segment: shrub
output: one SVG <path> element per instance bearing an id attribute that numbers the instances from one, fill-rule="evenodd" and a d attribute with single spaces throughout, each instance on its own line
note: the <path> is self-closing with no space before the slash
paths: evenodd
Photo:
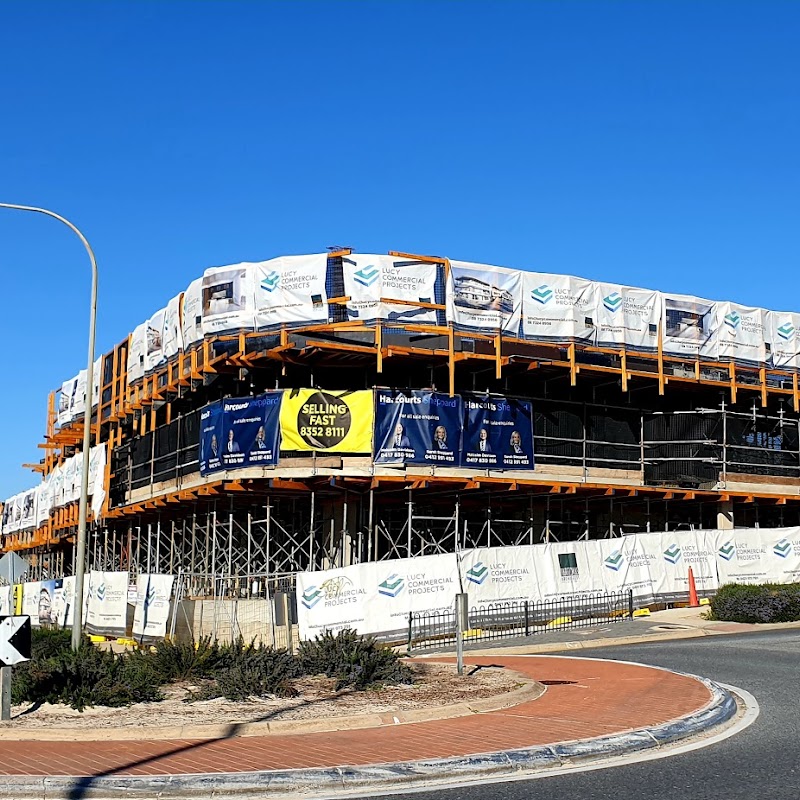
<path id="1" fill-rule="evenodd" d="M 337 679 L 337 689 L 351 687 L 361 689 L 377 684 L 412 683 L 413 674 L 406 664 L 402 663 L 400 656 L 390 648 L 379 643 L 372 637 L 365 637 L 351 630 L 345 630 L 335 635 L 328 631 L 312 641 L 301 642 L 299 652 L 299 661 L 305 674 L 322 674 Z"/>
<path id="2" fill-rule="evenodd" d="M 272 694 L 280 696 L 292 696 L 296 694 L 290 680 L 302 674 L 299 660 L 284 650 L 276 650 L 271 647 L 255 646 L 253 641 L 247 646 L 241 637 L 235 642 L 223 645 L 219 649 L 219 662 L 215 671 L 215 680 L 207 685 L 189 700 L 222 697 L 231 700 L 240 700 Z"/>
<path id="3" fill-rule="evenodd" d="M 212 642 L 211 637 L 204 637 L 195 642 L 164 640 L 158 642 L 150 655 L 154 669 L 161 677 L 163 682 L 172 682 L 182 680 L 213 677 L 219 668 L 221 661 L 221 648 L 216 642 Z"/>
<path id="4" fill-rule="evenodd" d="M 720 587 L 710 604 L 712 619 L 746 623 L 761 623 L 784 622 L 800 620 L 800 584 L 760 584 L 756 585 L 728 584 Z"/>

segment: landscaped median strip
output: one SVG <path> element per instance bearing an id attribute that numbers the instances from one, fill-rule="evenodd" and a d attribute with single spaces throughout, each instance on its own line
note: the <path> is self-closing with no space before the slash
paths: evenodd
<path id="1" fill-rule="evenodd" d="M 704 707 L 683 717 L 657 725 L 589 739 L 459 757 L 371 765 L 361 767 L 349 766 L 203 775 L 184 775 L 149 777 L 112 776 L 91 778 L 34 777 L 6 776 L 0 790 L 0 798 L 48 800 L 79 796 L 88 800 L 117 800 L 121 793 L 130 798 L 191 798 L 195 800 L 230 797 L 240 800 L 255 800 L 269 794 L 277 796 L 308 792 L 332 793 L 365 790 L 375 793 L 386 792 L 418 784 L 434 784 L 494 777 L 512 777 L 524 772 L 539 773 L 572 765 L 577 766 L 661 747 L 704 733 L 731 720 L 737 711 L 736 699 L 726 689 L 704 678 L 696 678 L 708 688 L 712 698 Z"/>
<path id="2" fill-rule="evenodd" d="M 232 729 L 238 737 L 317 733 L 382 727 L 389 725 L 450 719 L 480 713 L 504 710 L 525 702 L 536 700 L 546 690 L 542 684 L 512 670 L 506 670 L 522 685 L 513 690 L 482 698 L 432 707 L 324 717 L 317 719 L 259 721 L 243 723 L 203 724 L 193 723 L 182 725 L 143 727 L 112 727 L 83 730 L 75 728 L 5 728 L 1 736 L 7 741 L 113 741 L 190 739 L 194 740 L 230 738 Z"/>

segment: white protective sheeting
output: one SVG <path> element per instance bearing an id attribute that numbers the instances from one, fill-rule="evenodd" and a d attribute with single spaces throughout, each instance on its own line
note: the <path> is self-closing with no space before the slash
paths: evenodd
<path id="1" fill-rule="evenodd" d="M 578 341 L 594 343 L 596 335 L 596 310 L 598 305 L 599 291 L 598 285 L 586 280 L 574 277 L 533 272 L 522 272 L 523 315 L 523 335 L 528 338 L 565 342 Z"/>
<path id="2" fill-rule="evenodd" d="M 617 284 L 602 283 L 597 285 L 597 305 L 595 311 L 595 319 L 598 345 L 626 347 L 641 350 L 656 350 L 658 346 L 658 330 L 662 306 L 661 296 L 659 292 L 630 287 Z"/>
<path id="3" fill-rule="evenodd" d="M 717 325 L 716 348 L 705 351 L 702 355 L 725 361 L 732 360 L 759 364 L 766 363 L 768 356 L 766 345 L 768 333 L 768 319 L 766 309 L 748 307 L 729 302 L 724 302 L 717 305 Z"/>
<path id="4" fill-rule="evenodd" d="M 62 383 L 61 390 L 59 396 L 57 412 L 57 424 L 61 427 L 69 424 L 72 418 L 71 413 L 77 381 L 77 376 Z"/>
<path id="5" fill-rule="evenodd" d="M 124 635 L 126 628 L 128 585 L 128 572 L 104 572 L 92 570 L 90 574 L 90 587 L 87 612 L 85 619 L 88 631 L 95 634 Z"/>
<path id="6" fill-rule="evenodd" d="M 130 336 L 127 360 L 127 383 L 131 385 L 142 379 L 145 373 L 146 361 L 147 339 L 147 321 L 137 326 Z"/>
<path id="7" fill-rule="evenodd" d="M 771 363 L 776 367 L 795 369 L 800 369 L 800 314 L 788 312 L 778 312 L 770 311 L 768 315 L 768 330 L 767 339 L 771 347 Z"/>
<path id="8" fill-rule="evenodd" d="M 70 417 L 71 421 L 82 420 L 84 416 L 86 407 L 87 379 L 87 369 L 79 371 L 76 381 L 70 411 Z"/>
<path id="9" fill-rule="evenodd" d="M 663 351 L 670 354 L 692 356 L 713 352 L 716 346 L 717 318 L 716 303 L 686 295 L 662 294 L 662 309 Z"/>
<path id="10" fill-rule="evenodd" d="M 202 318 L 203 278 L 192 281 L 184 293 L 181 311 L 181 331 L 184 347 L 188 348 L 203 339 Z"/>
<path id="11" fill-rule="evenodd" d="M 145 373 L 150 372 L 165 363 L 166 359 L 164 351 L 164 329 L 166 313 L 166 308 L 158 310 L 146 323 L 145 340 Z"/>
<path id="12" fill-rule="evenodd" d="M 401 631 L 407 629 L 408 612 L 439 611 L 452 608 L 455 595 L 459 590 L 458 564 L 454 554 L 367 563 L 323 572 L 299 573 L 297 577 L 299 631 L 301 639 L 309 639 L 328 630 L 336 632 L 350 627 L 362 633 Z"/>
<path id="13" fill-rule="evenodd" d="M 364 254 L 352 254 L 342 258 L 345 294 L 351 298 L 347 303 L 348 318 L 368 322 L 379 320 L 391 322 L 436 323 L 436 310 L 416 305 L 418 303 L 435 304 L 435 288 L 438 265 L 388 256 Z"/>
<path id="14" fill-rule="evenodd" d="M 328 299 L 326 288 L 327 254 L 306 255 L 282 257 L 254 264 L 255 302 L 256 325 L 258 329 L 265 329 L 285 324 L 327 322 L 329 317 Z"/>
<path id="15" fill-rule="evenodd" d="M 181 305 L 183 294 L 171 298 L 165 309 L 163 324 L 162 342 L 164 359 L 167 360 L 175 356 L 183 350 L 183 339 L 181 325 Z"/>
<path id="16" fill-rule="evenodd" d="M 100 519 L 106 495 L 105 490 L 106 444 L 101 444 L 91 449 L 90 454 L 90 471 L 88 491 L 91 496 L 91 509 L 95 519 Z"/>
<path id="17" fill-rule="evenodd" d="M 102 383 L 103 356 L 99 356 L 93 364 L 92 398 L 92 407 L 93 409 L 97 407 L 99 402 Z"/>
<path id="18" fill-rule="evenodd" d="M 201 304 L 202 330 L 204 336 L 230 331 L 253 330 L 255 323 L 255 293 L 254 288 L 256 263 L 241 263 L 236 265 L 210 268 L 205 270 L 202 281 L 202 300 Z"/>
<path id="19" fill-rule="evenodd" d="M 0 616 L 11 616 L 13 613 L 13 609 L 11 604 L 12 596 L 12 586 L 8 585 L 0 586 Z"/>
<path id="20" fill-rule="evenodd" d="M 21 504 L 19 530 L 33 530 L 36 526 L 36 500 L 37 490 L 34 488 L 24 491 L 20 496 Z"/>
<path id="21" fill-rule="evenodd" d="M 501 331 L 513 336 L 518 335 L 522 309 L 522 272 L 505 268 L 460 261 L 451 261 L 447 282 L 447 319 L 458 327 L 479 330 L 489 334 Z"/>
<path id="22" fill-rule="evenodd" d="M 22 583 L 22 615 L 28 615 L 32 626 L 38 627 L 39 623 L 39 603 L 41 595 L 41 581 L 34 581 Z"/>
<path id="23" fill-rule="evenodd" d="M 37 494 L 36 501 L 36 527 L 43 525 L 47 520 L 53 507 L 52 486 L 52 473 L 45 477 L 41 484 L 36 487 Z"/>
<path id="24" fill-rule="evenodd" d="M 170 610 L 170 599 L 175 575 L 165 574 L 149 574 L 143 573 L 137 576 L 137 593 L 132 630 L 134 636 L 138 638 L 163 638 L 166 634 Z"/>

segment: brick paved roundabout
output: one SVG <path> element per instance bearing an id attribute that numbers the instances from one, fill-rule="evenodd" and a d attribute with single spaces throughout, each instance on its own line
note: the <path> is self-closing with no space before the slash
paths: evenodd
<path id="1" fill-rule="evenodd" d="M 567 657 L 497 655 L 468 658 L 468 665 L 500 665 L 530 677 L 548 687 L 539 698 L 500 710 L 441 720 L 386 725 L 376 728 L 284 735 L 236 736 L 235 725 L 227 737 L 208 740 L 110 740 L 108 730 L 97 741 L 14 741 L 4 733 L 0 743 L 0 797 L 85 798 L 126 797 L 253 797 L 317 788 L 329 793 L 336 789 L 404 784 L 476 772 L 486 774 L 558 766 L 593 758 L 661 746 L 727 722 L 735 713 L 737 703 L 725 690 L 701 679 L 641 665 Z"/>

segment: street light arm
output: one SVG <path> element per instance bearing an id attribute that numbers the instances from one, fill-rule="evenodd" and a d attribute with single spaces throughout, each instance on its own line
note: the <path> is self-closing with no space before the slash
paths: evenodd
<path id="1" fill-rule="evenodd" d="M 44 208 L 0 202 L 0 208 L 40 213 L 58 220 L 72 230 L 82 242 L 89 256 L 92 269 L 92 277 L 87 376 L 84 418 L 81 489 L 79 507 L 79 520 L 74 567 L 75 579 L 75 593 L 72 635 L 72 646 L 75 651 L 80 647 L 83 618 L 83 592 L 86 550 L 86 538 L 89 470 L 90 462 L 89 454 L 91 442 L 91 417 L 93 398 L 93 373 L 95 341 L 98 276 L 97 264 L 94 253 L 87 239 L 77 227 L 63 216 Z"/>

